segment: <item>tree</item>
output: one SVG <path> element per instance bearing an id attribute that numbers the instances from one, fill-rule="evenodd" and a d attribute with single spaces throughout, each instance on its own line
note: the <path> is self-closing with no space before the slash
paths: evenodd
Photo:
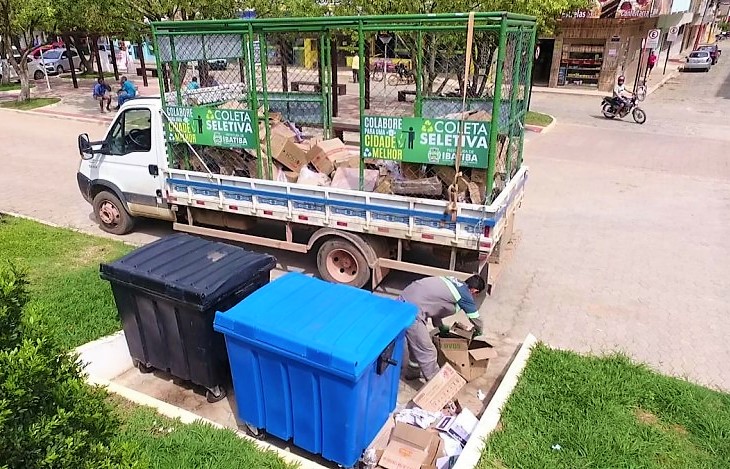
<path id="1" fill-rule="evenodd" d="M 31 51 L 30 47 L 21 52 L 20 58 L 15 57 L 12 50 L 12 45 L 17 37 L 24 37 L 27 44 L 31 44 L 34 32 L 40 29 L 46 29 L 50 23 L 53 15 L 53 8 L 50 0 L 0 0 L 0 33 L 8 60 L 20 79 L 21 85 L 21 91 L 17 100 L 21 102 L 30 99 L 30 83 L 28 75 L 27 58 Z"/>
<path id="2" fill-rule="evenodd" d="M 588 4 L 587 0 L 428 0 L 417 3 L 388 0 L 343 0 L 336 8 L 337 14 L 366 14 L 371 15 L 394 14 L 423 14 L 480 11 L 506 11 L 537 16 L 538 34 L 551 34 L 557 21 L 564 14 L 584 8 Z M 415 57 L 419 49 L 423 50 L 424 64 L 422 74 L 423 90 L 426 95 L 440 94 L 448 82 L 451 75 L 455 75 L 460 91 L 463 87 L 464 57 L 467 36 L 463 33 L 449 32 L 423 33 L 421 44 L 418 40 L 416 33 L 399 33 L 398 36 L 409 50 L 411 57 Z M 468 94 L 476 96 L 482 96 L 486 88 L 490 70 L 498 44 L 496 33 L 476 32 L 471 55 L 478 70 L 477 77 L 469 85 Z M 436 79 L 442 73 L 448 77 L 434 90 Z"/>
<path id="3" fill-rule="evenodd" d="M 104 4 L 97 1 L 87 0 L 57 0 L 53 2 L 55 9 L 52 26 L 52 30 L 70 40 L 69 47 L 74 47 L 81 57 L 83 67 L 87 70 L 93 70 L 95 50 L 99 37 L 108 36 L 135 36 L 137 29 L 142 23 L 142 15 L 116 8 L 109 8 Z M 84 56 L 83 40 L 87 38 L 89 57 Z M 101 74 L 101 67 L 98 63 L 98 70 Z"/>

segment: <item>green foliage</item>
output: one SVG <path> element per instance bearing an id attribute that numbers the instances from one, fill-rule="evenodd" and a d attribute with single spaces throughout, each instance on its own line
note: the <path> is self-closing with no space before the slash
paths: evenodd
<path id="1" fill-rule="evenodd" d="M 14 267 L 11 265 L 0 269 L 0 350 L 12 349 L 20 344 L 22 337 L 22 310 L 27 302 L 28 298 L 26 291 L 27 282 L 22 274 Z"/>
<path id="2" fill-rule="evenodd" d="M 620 354 L 603 357 L 585 357 L 572 352 L 553 350 L 539 344 L 534 350 L 518 384 L 502 412 L 501 429 L 491 435 L 483 452 L 479 468 L 613 468 L 730 468 L 730 395 L 715 391 L 678 379 L 658 374 Z M 557 444 L 561 449 L 552 449 Z"/>
<path id="3" fill-rule="evenodd" d="M 106 391 L 85 384 L 82 370 L 76 356 L 69 354 L 48 336 L 41 322 L 33 319 L 24 324 L 18 325 L 19 311 L 27 301 L 25 276 L 12 268 L 0 269 L 0 310 L 12 313 L 0 315 L 0 328 L 3 332 L 3 346 L 0 350 L 0 464 L 9 469 L 41 468 L 68 469 L 131 467 L 121 447 L 115 446 L 113 441 L 119 422 L 106 400 Z M 9 337 L 5 332 L 10 330 L 14 331 Z"/>

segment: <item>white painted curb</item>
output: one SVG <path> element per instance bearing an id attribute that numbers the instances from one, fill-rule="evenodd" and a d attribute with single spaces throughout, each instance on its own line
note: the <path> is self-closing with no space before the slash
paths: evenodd
<path id="1" fill-rule="evenodd" d="M 552 119 L 551 123 L 544 127 L 540 133 L 543 134 L 548 132 L 554 128 L 557 123 L 557 119 L 554 115 L 546 114 L 552 118 Z"/>
<path id="2" fill-rule="evenodd" d="M 528 334 L 521 347 L 484 412 L 461 454 L 452 469 L 472 469 L 476 467 L 481 457 L 481 453 L 484 447 L 486 439 L 495 429 L 500 421 L 502 408 L 513 391 L 526 365 L 528 359 L 537 340 L 532 334 Z"/>

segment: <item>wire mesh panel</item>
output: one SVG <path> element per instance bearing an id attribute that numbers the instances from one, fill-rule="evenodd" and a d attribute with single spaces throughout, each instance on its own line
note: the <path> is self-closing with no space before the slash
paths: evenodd
<path id="1" fill-rule="evenodd" d="M 534 20 L 503 14 L 478 13 L 471 29 L 466 15 L 382 17 L 348 17 L 248 20 L 220 23 L 164 23 L 155 27 L 159 55 L 171 161 L 176 167 L 227 174 L 477 204 L 488 203 L 497 196 L 520 167 L 525 116 L 527 111 L 535 26 Z M 469 69 L 464 57 L 471 55 Z"/>

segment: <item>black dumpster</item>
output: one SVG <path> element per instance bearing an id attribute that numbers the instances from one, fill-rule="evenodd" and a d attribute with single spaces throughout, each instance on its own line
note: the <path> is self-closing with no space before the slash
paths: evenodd
<path id="1" fill-rule="evenodd" d="M 101 277 L 110 282 L 130 353 L 136 367 L 145 373 L 157 369 L 206 388 L 208 402 L 215 402 L 226 396 L 225 385 L 231 378 L 223 335 L 213 330 L 215 311 L 225 311 L 259 288 L 267 284 L 276 261 L 272 256 L 250 252 L 242 248 L 183 234 L 175 234 L 149 244 L 112 263 L 100 265 Z"/>

